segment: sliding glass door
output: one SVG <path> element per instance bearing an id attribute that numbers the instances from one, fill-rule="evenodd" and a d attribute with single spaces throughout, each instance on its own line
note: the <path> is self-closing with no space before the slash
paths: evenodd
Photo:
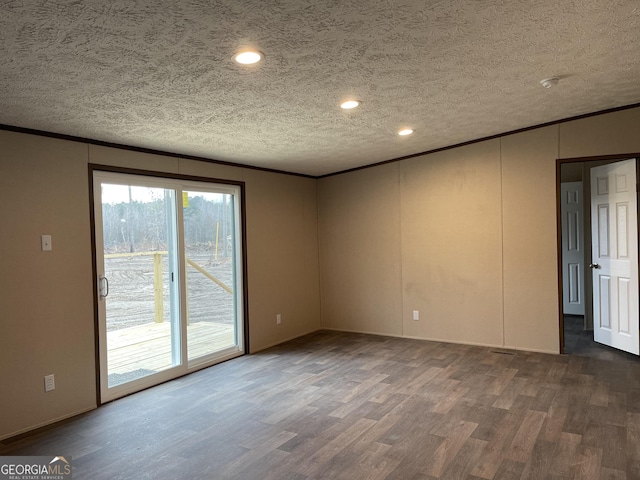
<path id="1" fill-rule="evenodd" d="M 184 374 L 190 370 L 213 364 L 243 353 L 243 313 L 239 187 L 96 171 L 94 175 L 94 203 L 96 250 L 101 388 L 102 401 L 107 401 Z"/>

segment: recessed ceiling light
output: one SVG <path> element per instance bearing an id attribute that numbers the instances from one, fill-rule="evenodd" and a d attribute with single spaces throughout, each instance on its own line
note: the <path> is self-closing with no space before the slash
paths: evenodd
<path id="1" fill-rule="evenodd" d="M 405 136 L 410 135 L 414 133 L 414 130 L 412 129 L 403 129 L 398 132 L 398 135 L 403 136 Z"/>
<path id="2" fill-rule="evenodd" d="M 262 60 L 264 56 L 261 52 L 255 51 L 244 51 L 234 55 L 233 59 L 238 63 L 245 65 L 254 64 Z"/>
<path id="3" fill-rule="evenodd" d="M 348 100 L 341 103 L 340 106 L 343 109 L 352 109 L 358 107 L 361 103 L 360 101 L 356 100 Z"/>

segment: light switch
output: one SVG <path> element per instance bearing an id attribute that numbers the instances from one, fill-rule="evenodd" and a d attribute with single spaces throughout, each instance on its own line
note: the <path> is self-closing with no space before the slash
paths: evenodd
<path id="1" fill-rule="evenodd" d="M 42 235 L 41 238 L 41 250 L 44 251 L 51 251 L 52 249 L 52 239 L 51 235 Z"/>

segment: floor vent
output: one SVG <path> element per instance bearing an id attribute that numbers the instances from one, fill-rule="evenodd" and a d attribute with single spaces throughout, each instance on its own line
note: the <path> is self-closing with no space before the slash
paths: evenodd
<path id="1" fill-rule="evenodd" d="M 489 351 L 492 353 L 515 356 L 516 354 L 513 352 L 502 351 L 498 351 L 492 350 L 493 351 Z"/>

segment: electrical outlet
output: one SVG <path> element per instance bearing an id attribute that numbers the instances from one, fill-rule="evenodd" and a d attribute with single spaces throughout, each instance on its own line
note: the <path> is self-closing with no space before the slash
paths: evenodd
<path id="1" fill-rule="evenodd" d="M 413 319 L 414 321 L 418 321 L 419 319 L 419 311 L 415 310 L 413 312 Z"/>
<path id="2" fill-rule="evenodd" d="M 276 317 L 276 324 L 280 325 L 282 321 L 281 314 L 277 314 Z"/>
<path id="3" fill-rule="evenodd" d="M 47 392 L 55 390 L 55 381 L 54 374 L 52 374 L 44 376 L 45 390 L 45 392 Z"/>

